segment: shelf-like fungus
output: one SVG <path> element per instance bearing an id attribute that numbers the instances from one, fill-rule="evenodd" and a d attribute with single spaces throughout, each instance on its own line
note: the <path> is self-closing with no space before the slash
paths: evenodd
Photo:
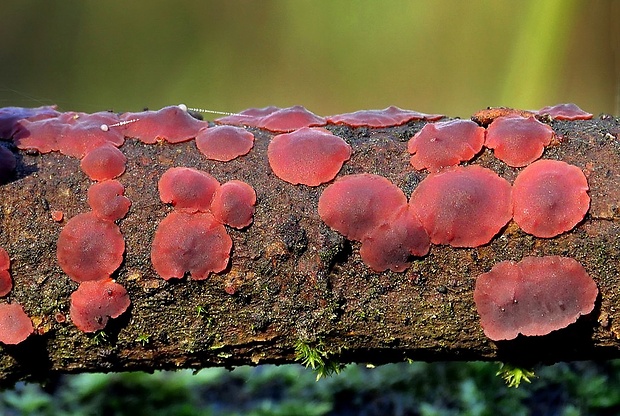
<path id="1" fill-rule="evenodd" d="M 353 127 L 364 127 L 381 128 L 401 125 L 411 121 L 423 120 L 430 121 L 437 121 L 445 116 L 437 114 L 426 114 L 415 111 L 401 109 L 395 106 L 391 106 L 380 110 L 362 110 L 354 112 L 335 115 L 327 117 L 327 122 L 331 124 L 341 124 Z"/>
<path id="2" fill-rule="evenodd" d="M 554 119 L 559 120 L 591 120 L 594 115 L 583 110 L 575 104 L 571 103 L 566 103 L 564 104 L 559 104 L 552 106 L 548 106 L 543 108 L 538 111 L 538 114 L 543 115 L 547 115 Z"/>
<path id="3" fill-rule="evenodd" d="M 138 139 L 144 143 L 151 144 L 164 140 L 170 143 L 177 143 L 191 140 L 195 137 L 201 129 L 207 127 L 208 123 L 193 118 L 189 113 L 178 106 L 169 106 L 156 111 L 146 111 L 135 113 L 126 113 L 121 116 L 121 120 L 127 122 L 123 127 L 126 136 Z"/>

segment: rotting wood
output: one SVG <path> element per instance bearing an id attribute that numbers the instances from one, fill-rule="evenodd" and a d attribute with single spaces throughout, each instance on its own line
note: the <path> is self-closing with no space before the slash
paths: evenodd
<path id="1" fill-rule="evenodd" d="M 19 151 L 17 179 L 0 187 L 0 245 L 10 253 L 14 287 L 9 300 L 22 303 L 41 333 L 16 346 L 1 346 L 0 378 L 5 385 L 22 378 L 43 379 L 58 372 L 116 371 L 191 368 L 295 362 L 295 343 L 320 344 L 337 362 L 369 362 L 375 364 L 412 360 L 489 360 L 550 362 L 564 360 L 620 357 L 620 224 L 620 120 L 605 116 L 589 121 L 553 121 L 553 129 L 562 136 L 561 143 L 548 147 L 543 157 L 562 160 L 580 167 L 588 176 L 592 203 L 587 217 L 574 231 L 548 240 L 526 235 L 511 222 L 489 245 L 471 250 L 433 245 L 429 256 L 416 260 L 405 273 L 374 273 L 360 260 L 358 243 L 348 241 L 320 221 L 316 204 L 324 187 L 291 186 L 272 175 L 265 154 L 271 134 L 255 129 L 255 147 L 248 155 L 226 163 L 205 160 L 193 143 L 146 145 L 128 139 L 121 149 L 128 159 L 126 173 L 120 178 L 132 203 L 131 211 L 119 224 L 126 243 L 125 261 L 114 277 L 128 289 L 133 304 L 127 314 L 108 323 L 104 336 L 80 333 L 68 320 L 69 296 L 77 286 L 62 271 L 56 262 L 56 241 L 63 224 L 52 220 L 52 211 L 63 211 L 65 220 L 87 210 L 86 191 L 92 183 L 79 168 L 79 160 L 54 153 L 36 156 Z M 234 243 L 229 270 L 203 281 L 181 280 L 165 281 L 157 276 L 150 263 L 150 249 L 155 228 L 171 209 L 160 202 L 156 183 L 165 170 L 176 165 L 204 169 L 222 182 L 236 178 L 252 185 L 259 197 L 253 226 L 241 231 L 228 229 Z M 517 260 L 530 255 L 561 255 L 576 258 L 596 281 L 601 292 L 594 312 L 567 328 L 543 337 L 522 338 L 508 342 L 493 342 L 484 336 L 473 300 L 474 278 L 502 260 Z M 353 146 L 353 155 L 339 175 L 367 172 L 386 176 L 408 195 L 427 174 L 413 171 L 406 148 L 407 140 L 424 125 L 423 121 L 386 129 L 328 127 Z M 512 183 L 520 170 L 508 167 L 486 150 L 472 162 L 490 168 Z"/>

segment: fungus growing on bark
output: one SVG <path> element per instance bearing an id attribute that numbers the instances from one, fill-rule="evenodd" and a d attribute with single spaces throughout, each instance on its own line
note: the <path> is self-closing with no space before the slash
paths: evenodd
<path id="1" fill-rule="evenodd" d="M 14 303 L 12 304 L 0 304 L 0 342 L 11 345 L 15 345 L 21 343 L 30 335 L 35 331 L 31 320 L 25 312 L 23 308 L 20 304 Z"/>
<path id="2" fill-rule="evenodd" d="M 125 288 L 111 279 L 107 279 L 96 281 L 90 281 L 81 283 L 76 291 L 72 293 L 71 298 L 70 314 L 71 320 L 77 328 L 84 332 L 94 332 L 104 328 L 110 318 L 117 318 L 126 311 L 130 304 L 130 300 Z"/>
<path id="3" fill-rule="evenodd" d="M 549 126 L 538 121 L 533 116 L 528 118 L 513 116 L 508 117 L 499 117 L 490 124 L 486 132 L 485 146 L 494 150 L 494 156 L 501 160 L 510 166 L 515 167 L 520 167 L 525 166 L 536 160 L 542 156 L 545 146 L 549 145 L 554 135 L 553 129 Z"/>
<path id="4" fill-rule="evenodd" d="M 56 106 L 42 106 L 37 108 L 9 107 L 0 108 L 0 138 L 8 139 L 13 135 L 19 121 L 25 119 L 32 121 L 39 119 L 49 118 L 58 116 L 60 113 L 56 110 Z"/>
<path id="5" fill-rule="evenodd" d="M 316 186 L 334 179 L 345 161 L 351 157 L 351 147 L 341 138 L 322 128 L 308 128 L 304 127 L 291 133 L 275 135 L 268 147 L 268 156 L 270 167 L 279 178 L 294 185 L 301 184 L 312 186 Z"/>
<path id="6" fill-rule="evenodd" d="M 10 266 L 10 259 L 5 249 L 0 247 L 0 297 L 4 297 L 11 291 L 12 287 L 12 280 L 9 272 Z"/>
<path id="7" fill-rule="evenodd" d="M 325 119 L 314 114 L 300 105 L 287 108 L 279 109 L 261 118 L 261 120 L 257 123 L 257 127 L 269 130 L 275 132 L 289 132 L 300 129 L 304 127 L 316 127 L 323 126 L 327 123 Z"/>
<path id="8" fill-rule="evenodd" d="M 227 266 L 232 245 L 232 241 L 228 235 L 223 225 L 210 213 L 187 213 L 174 211 L 161 221 L 155 233 L 151 254 L 151 258 L 154 268 L 159 275 L 166 280 L 173 278 L 181 278 L 189 271 L 193 280 L 202 280 L 207 278 L 210 273 L 223 271 Z"/>
<path id="9" fill-rule="evenodd" d="M 196 144 L 200 152 L 205 155 L 208 159 L 220 161 L 229 161 L 246 154 L 250 151 L 254 144 L 254 135 L 242 128 L 232 126 L 222 125 L 206 128 L 201 130 L 196 137 Z"/>
<path id="10" fill-rule="evenodd" d="M 490 124 L 496 119 L 502 117 L 522 117 L 526 118 L 536 116 L 538 113 L 534 111 L 516 109 L 505 107 L 490 107 L 479 111 L 472 115 L 471 120 L 484 127 L 486 127 Z"/>
<path id="11" fill-rule="evenodd" d="M 232 180 L 220 186 L 215 193 L 211 206 L 211 211 L 215 218 L 222 223 L 234 228 L 241 229 L 248 226 L 252 223 L 256 200 L 256 194 L 253 188 L 248 184 L 244 182 L 236 180 Z"/>
<path id="12" fill-rule="evenodd" d="M 96 148 L 87 153 L 85 157 L 81 161 L 80 166 L 83 171 L 88 175 L 91 180 L 99 181 L 103 181 L 115 178 L 123 174 L 125 170 L 126 157 L 119 149 L 110 144 L 106 144 Z"/>
<path id="13" fill-rule="evenodd" d="M 549 160 L 539 160 L 526 167 L 517 177 L 514 182 L 512 196 L 514 214 L 514 220 L 522 230 L 537 237 L 548 238 L 556 236 L 572 229 L 583 219 L 589 208 L 590 199 L 587 192 L 589 188 L 586 177 L 579 168 L 561 161 Z"/>
<path id="14" fill-rule="evenodd" d="M 353 127 L 360 127 L 364 126 L 368 127 L 377 128 L 396 126 L 401 125 L 414 120 L 418 120 L 437 121 L 445 116 L 437 114 L 426 114 L 414 111 L 404 110 L 395 106 L 391 106 L 381 110 L 362 110 L 354 112 L 330 116 L 326 118 L 327 122 L 331 124 L 341 124 Z"/>
<path id="15" fill-rule="evenodd" d="M 16 156 L 9 150 L 3 146 L 0 146 L 0 184 L 8 182 L 14 175 L 17 164 Z"/>
<path id="16" fill-rule="evenodd" d="M 253 127 L 258 127 L 262 119 L 266 116 L 281 109 L 272 105 L 264 108 L 253 108 L 247 109 L 236 114 L 223 117 L 213 120 L 219 124 L 242 125 Z"/>
<path id="17" fill-rule="evenodd" d="M 214 195 L 220 184 L 215 178 L 203 171 L 185 167 L 177 167 L 169 169 L 163 174 L 158 183 L 158 188 L 162 202 L 171 204 L 177 209 L 187 212 L 208 211 Z"/>
<path id="18" fill-rule="evenodd" d="M 65 273 L 74 281 L 81 282 L 109 278 L 114 271 L 121 265 L 125 248 L 125 244 L 119 228 L 112 221 L 101 219 L 94 211 L 77 215 L 69 220 L 60 233 L 57 243 L 57 256 L 59 264 Z"/>
<path id="19" fill-rule="evenodd" d="M 125 136 L 136 138 L 144 143 L 149 144 L 153 144 L 160 140 L 164 140 L 170 143 L 177 143 L 187 141 L 195 138 L 199 131 L 203 128 L 208 127 L 208 123 L 195 119 L 185 111 L 178 106 L 169 106 L 156 111 L 147 111 L 135 113 L 126 113 L 120 116 L 122 121 L 137 120 L 124 126 Z"/>
<path id="20" fill-rule="evenodd" d="M 484 142 L 484 129 L 470 120 L 452 120 L 448 121 L 427 124 L 408 141 L 408 151 L 412 154 L 411 161 L 412 166 L 418 170 L 427 169 L 431 172 L 436 172 L 445 167 L 457 165 L 462 161 L 468 161 L 481 150 Z"/>
<path id="21" fill-rule="evenodd" d="M 519 263 L 504 261 L 497 264 L 488 272 L 477 277 L 474 293 L 474 298 L 484 331 L 487 337 L 495 341 L 515 339 L 519 333 L 528 336 L 540 336 L 565 327 L 575 322 L 580 315 L 588 314 L 593 310 L 598 292 L 596 284 L 578 261 L 571 258 L 555 256 L 545 257 L 526 257 Z"/>
<path id="22" fill-rule="evenodd" d="M 88 189 L 87 196 L 88 204 L 96 215 L 101 218 L 110 221 L 115 221 L 124 217 L 127 213 L 131 205 L 131 201 L 124 196 L 124 186 L 116 180 L 108 180 L 93 185 Z"/>
<path id="23" fill-rule="evenodd" d="M 548 106 L 543 108 L 538 111 L 538 114 L 543 115 L 547 115 L 554 119 L 559 120 L 588 120 L 593 118 L 593 114 L 586 112 L 579 107 L 575 104 L 571 103 L 564 104 L 559 104 L 552 106 Z"/>
<path id="24" fill-rule="evenodd" d="M 59 150 L 58 144 L 58 140 L 66 124 L 66 122 L 57 117 L 38 120 L 21 120 L 16 123 L 13 141 L 17 148 L 24 150 L 36 150 L 42 153 L 47 153 Z"/>
<path id="25" fill-rule="evenodd" d="M 419 219 L 429 235 L 433 244 L 448 244 L 454 247 L 477 247 L 487 243 L 510 221 L 512 214 L 510 184 L 491 170 L 474 165 L 473 166 L 448 168 L 438 173 L 431 174 L 421 182 L 412 194 L 409 203 L 412 210 Z"/>

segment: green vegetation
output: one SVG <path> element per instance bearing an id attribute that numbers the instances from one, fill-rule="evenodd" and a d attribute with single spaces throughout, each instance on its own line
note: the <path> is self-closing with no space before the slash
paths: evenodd
<path id="1" fill-rule="evenodd" d="M 316 379 L 317 381 L 323 377 L 327 377 L 339 373 L 345 366 L 329 356 L 332 355 L 326 351 L 322 341 L 315 345 L 310 345 L 310 344 L 300 340 L 295 344 L 295 350 L 296 360 L 298 361 L 307 368 L 309 367 L 316 372 Z"/>
<path id="2" fill-rule="evenodd" d="M 513 387 L 518 388 L 523 380 L 528 383 L 531 383 L 531 379 L 536 376 L 534 372 L 535 371 L 524 368 L 505 363 L 501 363 L 498 371 L 495 375 L 502 377 L 505 381 L 508 387 Z"/>

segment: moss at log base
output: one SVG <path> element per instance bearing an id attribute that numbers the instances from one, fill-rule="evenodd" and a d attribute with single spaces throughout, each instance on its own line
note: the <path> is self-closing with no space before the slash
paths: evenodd
<path id="1" fill-rule="evenodd" d="M 113 277 L 129 291 L 132 304 L 128 313 L 110 321 L 102 334 L 83 334 L 68 321 L 69 296 L 78 286 L 62 272 L 56 259 L 56 241 L 64 224 L 52 220 L 51 211 L 63 211 L 65 219 L 87 211 L 86 192 L 92 183 L 79 168 L 79 160 L 54 153 L 39 155 L 18 152 L 17 179 L 1 187 L 0 245 L 10 254 L 14 288 L 9 298 L 23 305 L 39 332 L 18 346 L 3 346 L 0 356 L 0 376 L 7 384 L 17 379 L 46 377 L 54 372 L 146 370 L 295 362 L 295 344 L 322 345 L 325 353 L 342 363 L 358 361 L 378 364 L 406 360 L 459 360 L 552 361 L 593 358 L 620 357 L 620 273 L 619 220 L 620 194 L 620 121 L 609 116 L 587 121 L 554 121 L 550 123 L 562 142 L 546 148 L 543 158 L 563 160 L 587 172 L 592 205 L 586 218 L 575 230 L 547 240 L 525 234 L 512 222 L 486 246 L 468 249 L 432 246 L 429 256 L 415 260 L 405 273 L 374 273 L 361 261 L 358 242 L 350 242 L 322 222 L 317 213 L 318 198 L 326 185 L 316 187 L 294 186 L 280 180 L 269 169 L 266 152 L 272 134 L 254 128 L 255 146 L 247 155 L 226 163 L 205 160 L 193 142 L 149 145 L 130 139 L 120 148 L 128 160 L 125 173 L 119 178 L 132 205 L 129 214 L 118 223 L 126 243 L 125 260 Z M 157 181 L 169 167 L 188 166 L 208 172 L 221 182 L 236 179 L 249 183 L 258 193 L 253 225 L 243 230 L 227 229 L 234 243 L 229 268 L 202 281 L 160 279 L 151 266 L 150 249 L 156 226 L 172 210 L 158 200 Z M 476 276 L 490 270 L 498 261 L 557 254 L 577 259 L 597 283 L 600 293 L 595 311 L 569 327 L 542 337 L 519 338 L 509 342 L 492 342 L 483 334 L 472 296 Z M 410 168 L 406 142 L 426 123 L 413 122 L 399 127 L 378 129 L 329 126 L 330 130 L 352 146 L 353 154 L 338 176 L 365 172 L 385 176 L 408 195 L 427 174 Z M 504 165 L 487 149 L 471 162 L 491 169 L 512 183 L 520 170 Z"/>

